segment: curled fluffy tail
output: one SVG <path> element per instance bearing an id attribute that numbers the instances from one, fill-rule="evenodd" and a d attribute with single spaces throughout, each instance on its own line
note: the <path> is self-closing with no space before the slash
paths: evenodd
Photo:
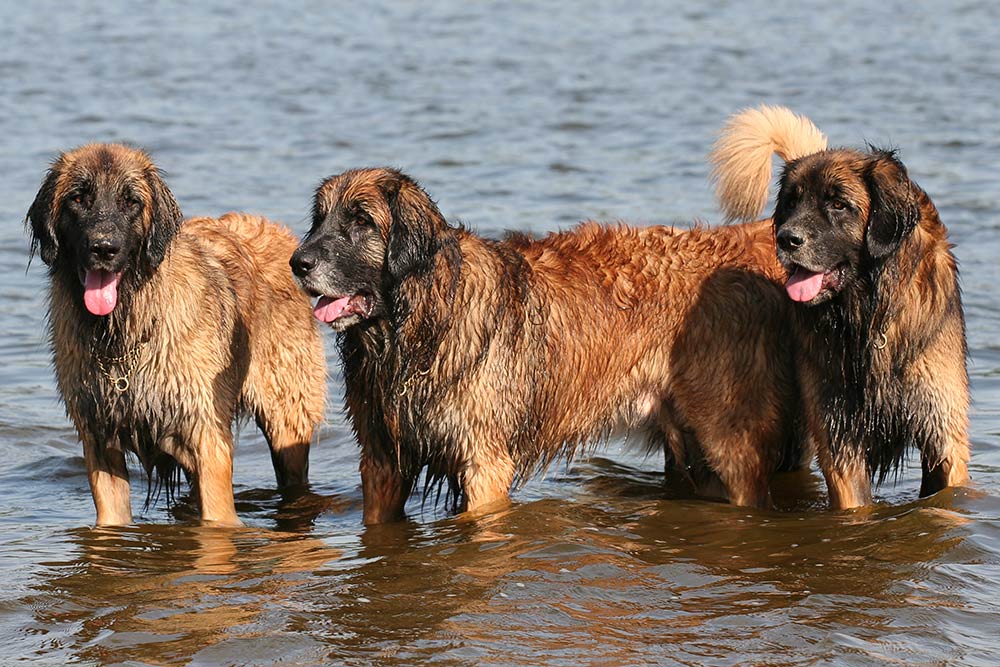
<path id="1" fill-rule="evenodd" d="M 828 139 L 807 117 L 797 115 L 785 107 L 763 105 L 759 107 L 744 110 L 729 119 L 714 146 L 709 158 L 713 166 L 712 178 L 716 181 L 716 196 L 728 221 L 756 219 L 766 206 L 771 178 L 771 155 L 776 152 L 786 162 L 826 149 Z"/>

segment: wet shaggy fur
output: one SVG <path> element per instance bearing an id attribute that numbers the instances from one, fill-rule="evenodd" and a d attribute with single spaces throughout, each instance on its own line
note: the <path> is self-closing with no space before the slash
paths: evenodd
<path id="1" fill-rule="evenodd" d="M 762 210 L 770 175 L 771 151 L 755 150 L 755 165 L 739 154 L 747 146 L 769 146 L 785 159 L 773 220 L 780 259 L 793 283 L 795 276 L 823 274 L 819 292 L 796 307 L 799 368 L 809 429 L 816 439 L 820 465 L 827 480 L 831 504 L 839 509 L 871 503 L 871 481 L 883 481 L 899 464 L 909 446 L 920 451 L 923 472 L 920 496 L 966 482 L 969 456 L 965 326 L 955 259 L 939 214 L 927 194 L 911 180 L 894 152 L 882 150 L 826 149 L 826 140 L 813 125 L 780 107 L 764 117 L 759 110 L 744 111 L 726 127 L 713 155 L 724 208 L 731 217 L 754 217 Z M 784 122 L 774 122 L 774 116 L 785 115 Z"/>
<path id="2" fill-rule="evenodd" d="M 255 418 L 267 437 L 279 485 L 290 487 L 306 483 L 310 441 L 324 413 L 325 371 L 321 340 L 307 301 L 293 281 L 286 264 L 297 242 L 287 230 L 256 216 L 232 213 L 218 219 L 196 218 L 181 222 L 180 210 L 148 155 L 128 146 L 93 144 L 63 154 L 53 163 L 28 214 L 33 250 L 38 249 L 50 275 L 49 316 L 54 364 L 60 394 L 82 442 L 99 525 L 127 524 L 132 520 L 125 452 L 135 453 L 147 471 L 167 474 L 177 464 L 187 473 L 205 521 L 238 525 L 232 490 L 233 420 L 242 413 Z M 117 303 L 108 315 L 96 316 L 84 304 L 84 272 L 101 269 L 120 273 Z M 127 379 L 125 392 L 113 386 Z"/>
<path id="3" fill-rule="evenodd" d="M 351 170 L 327 180 L 315 192 L 313 225 L 291 262 L 305 290 L 319 298 L 316 315 L 330 319 L 327 303 L 338 302 L 331 326 L 339 332 L 349 412 L 360 443 L 365 523 L 399 520 L 418 474 L 426 467 L 428 479 L 447 482 L 460 510 L 475 510 L 506 497 L 512 484 L 622 427 L 666 452 L 668 467 L 695 476 L 701 471 L 721 482 L 733 504 L 768 506 L 768 480 L 776 466 L 796 459 L 798 398 L 790 339 L 790 305 L 782 294 L 770 227 L 767 223 L 683 231 L 668 227 L 636 228 L 590 223 L 536 240 L 519 235 L 492 242 L 446 222 L 431 199 L 412 179 L 392 169 Z"/>

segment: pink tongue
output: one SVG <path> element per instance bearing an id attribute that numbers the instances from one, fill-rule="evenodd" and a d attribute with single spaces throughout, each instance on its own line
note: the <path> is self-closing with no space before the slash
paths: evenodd
<path id="1" fill-rule="evenodd" d="M 349 303 L 351 296 L 346 296 L 335 300 L 327 296 L 322 296 L 317 302 L 314 308 L 314 314 L 317 319 L 323 322 L 329 323 L 335 321 L 343 312 Z"/>
<path id="2" fill-rule="evenodd" d="M 791 299 L 797 302 L 807 302 L 812 300 L 818 295 L 822 288 L 824 274 L 809 272 L 801 267 L 797 267 L 795 272 L 789 279 L 786 285 L 786 289 Z"/>
<path id="3" fill-rule="evenodd" d="M 117 303 L 117 290 L 120 274 L 102 270 L 88 270 L 85 275 L 84 294 L 85 306 L 93 315 L 104 316 L 112 312 Z"/>

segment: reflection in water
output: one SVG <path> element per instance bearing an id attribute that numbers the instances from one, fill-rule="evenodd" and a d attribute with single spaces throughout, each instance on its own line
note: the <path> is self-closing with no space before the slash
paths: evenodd
<path id="1" fill-rule="evenodd" d="M 65 647 L 76 659 L 104 664 L 134 660 L 168 664 L 185 663 L 204 649 L 234 636 L 254 634 L 254 627 L 265 626 L 272 611 L 292 604 L 298 584 L 296 574 L 314 571 L 339 558 L 340 552 L 311 537 L 296 534 L 201 527 L 143 526 L 139 528 L 78 530 L 70 535 L 80 551 L 78 560 L 58 564 L 57 575 L 40 585 L 35 614 L 38 625 L 51 631 L 70 629 L 71 640 Z"/>
<path id="2" fill-rule="evenodd" d="M 663 663 L 667 656 L 681 664 L 700 664 L 711 656 L 739 655 L 745 663 L 798 664 L 785 650 L 806 649 L 815 658 L 817 645 L 842 632 L 853 638 L 861 655 L 898 653 L 890 638 L 911 634 L 908 650 L 925 643 L 934 652 L 947 637 L 925 625 L 927 610 L 950 602 L 920 594 L 934 564 L 961 548 L 964 519 L 953 511 L 931 507 L 912 507 L 868 514 L 786 516 L 741 510 L 720 504 L 688 502 L 637 502 L 623 515 L 621 506 L 605 513 L 557 502 L 522 508 L 489 520 L 475 558 L 456 569 L 490 592 L 484 598 L 468 601 L 445 628 L 480 648 L 476 662 L 490 663 L 491 647 L 508 661 L 514 646 L 519 664 L 549 664 L 583 654 L 620 664 Z M 553 536 L 547 540 L 494 542 L 501 535 L 539 534 L 544 529 Z M 825 649 L 836 656 L 833 641 Z M 958 597 L 949 603 L 961 608 Z"/>
<path id="3" fill-rule="evenodd" d="M 312 531 L 229 530 L 176 524 L 69 532 L 73 556 L 65 562 L 46 563 L 46 574 L 20 605 L 34 610 L 29 631 L 48 636 L 48 653 L 94 664 L 213 664 L 230 662 L 250 650 L 255 664 L 286 661 L 296 664 L 349 663 L 407 665 L 447 654 L 449 664 L 579 664 L 581 656 L 606 664 L 708 664 L 715 657 L 738 654 L 750 664 L 800 665 L 796 650 L 811 656 L 905 659 L 907 655 L 955 655 L 943 627 L 926 625 L 928 611 L 962 613 L 968 603 L 951 573 L 938 572 L 940 563 L 974 562 L 982 552 L 968 542 L 968 518 L 961 515 L 965 492 L 947 492 L 921 502 L 854 512 L 750 511 L 721 503 L 664 499 L 657 476 L 598 460 L 565 473 L 588 480 L 575 497 L 517 503 L 486 515 L 368 527 L 350 541 Z M 312 526 L 316 514 L 285 509 L 283 521 Z M 344 501 L 319 497 L 301 501 L 304 507 L 340 506 Z"/>

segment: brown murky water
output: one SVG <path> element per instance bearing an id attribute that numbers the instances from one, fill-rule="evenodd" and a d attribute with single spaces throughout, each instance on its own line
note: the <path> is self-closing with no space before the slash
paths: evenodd
<path id="1" fill-rule="evenodd" d="M 227 2 L 210 6 L 40 3 L 0 6 L 0 106 L 4 131 L 0 133 L 0 306 L 0 582 L 0 665 L 406 665 L 418 663 L 477 665 L 1000 665 L 1000 235 L 1000 55 L 997 5 L 971 2 L 958 7 L 889 2 L 874 8 L 854 2 L 781 9 L 764 2 L 705 5 L 578 3 L 540 7 L 516 3 L 370 3 L 347 9 L 317 2 L 284 9 Z M 81 451 L 55 395 L 44 337 L 44 271 L 37 261 L 26 272 L 27 242 L 20 224 L 49 159 L 59 150 L 90 140 L 130 140 L 150 148 L 187 214 L 216 214 L 236 208 L 266 213 L 304 232 L 311 188 L 324 176 L 355 165 L 392 164 L 417 176 L 449 215 L 488 235 L 509 228 L 540 233 L 589 217 L 649 223 L 717 219 L 703 157 L 726 114 L 761 101 L 784 103 L 812 117 L 836 144 L 896 143 L 914 178 L 934 197 L 958 247 L 969 326 L 973 451 L 973 485 L 917 501 L 918 471 L 907 465 L 869 511 L 829 512 L 816 474 L 788 476 L 774 482 L 781 509 L 762 513 L 678 496 L 657 473 L 663 463 L 609 443 L 516 491 L 509 506 L 479 517 L 452 516 L 418 495 L 404 524 L 361 528 L 356 448 L 341 411 L 339 363 L 328 335 L 332 407 L 313 457 L 311 494 L 287 499 L 275 494 L 266 446 L 254 431 L 242 432 L 236 463 L 238 510 L 248 528 L 234 531 L 199 527 L 190 501 L 152 503 L 132 528 L 95 530 Z M 140 508 L 146 491 L 138 478 L 132 503 Z"/>

